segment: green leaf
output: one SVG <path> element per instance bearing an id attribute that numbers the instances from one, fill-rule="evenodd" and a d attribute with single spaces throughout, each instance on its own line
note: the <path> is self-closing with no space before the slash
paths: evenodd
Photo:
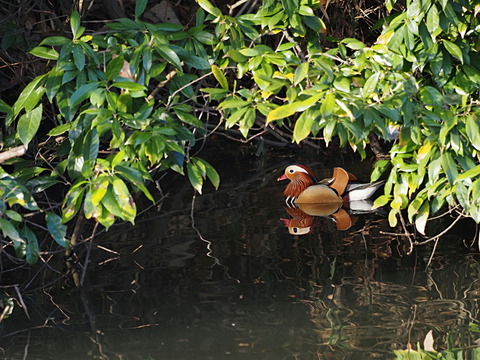
<path id="1" fill-rule="evenodd" d="M 121 218 L 125 220 L 130 221 L 133 225 L 136 215 L 136 206 L 130 193 L 124 181 L 118 177 L 114 176 L 113 182 L 112 186 L 115 198 L 121 210 L 122 214 Z"/>
<path id="2" fill-rule="evenodd" d="M 26 255 L 26 243 L 24 239 L 20 235 L 17 230 L 11 222 L 3 218 L 0 218 L 0 227 L 2 231 L 4 237 L 7 237 L 12 240 L 15 251 L 17 257 L 22 258 Z"/>
<path id="3" fill-rule="evenodd" d="M 476 176 L 480 175 L 480 165 L 476 165 L 476 166 L 464 172 L 457 177 L 456 176 L 455 183 L 456 183 L 460 181 L 461 180 L 469 179 Z"/>
<path id="4" fill-rule="evenodd" d="M 62 218 L 54 213 L 50 212 L 46 212 L 46 219 L 47 227 L 54 240 L 60 245 L 66 249 L 69 249 L 70 243 L 66 238 L 67 226 L 62 223 Z"/>
<path id="5" fill-rule="evenodd" d="M 426 21 L 426 26 L 431 35 L 435 38 L 440 33 L 441 33 L 440 23 L 440 19 L 438 9 L 435 3 L 432 3 L 432 5 L 429 10 L 427 14 Z"/>
<path id="6" fill-rule="evenodd" d="M 106 67 L 105 75 L 105 79 L 108 81 L 112 80 L 117 76 L 124 65 L 124 57 L 121 55 L 110 60 Z"/>
<path id="7" fill-rule="evenodd" d="M 188 162 L 187 165 L 187 172 L 189 180 L 194 189 L 198 191 L 200 195 L 202 192 L 203 183 L 203 179 L 201 170 L 196 164 L 192 162 Z"/>
<path id="8" fill-rule="evenodd" d="M 405 34 L 409 31 L 406 26 L 407 25 L 403 25 L 398 28 L 391 37 L 389 41 L 388 42 L 388 48 L 395 52 L 398 52 L 398 50 L 404 41 Z"/>
<path id="9" fill-rule="evenodd" d="M 93 184 L 91 192 L 91 202 L 94 207 L 98 206 L 101 202 L 107 191 L 108 187 L 110 183 L 109 179 L 110 178 L 105 175 L 101 175 L 93 181 Z"/>
<path id="10" fill-rule="evenodd" d="M 54 128 L 48 132 L 48 135 L 51 136 L 57 136 L 62 134 L 66 132 L 67 131 L 69 131 L 72 125 L 71 123 L 65 123 Z"/>
<path id="11" fill-rule="evenodd" d="M 97 158 L 99 150 L 99 138 L 98 133 L 96 128 L 93 128 L 86 133 L 84 138 L 83 147 L 83 157 L 87 166 L 93 167 Z"/>
<path id="12" fill-rule="evenodd" d="M 301 63 L 297 68 L 294 74 L 293 84 L 296 86 L 301 82 L 308 76 L 309 68 L 309 63 L 307 62 L 303 62 L 305 63 Z"/>
<path id="13" fill-rule="evenodd" d="M 51 48 L 47 48 L 40 46 L 32 49 L 29 53 L 35 56 L 49 60 L 58 60 L 59 55 L 57 51 Z"/>
<path id="14" fill-rule="evenodd" d="M 328 91 L 325 96 L 320 107 L 320 111 L 321 115 L 325 118 L 330 116 L 332 115 L 335 108 L 335 104 L 336 104 L 335 100 L 335 96 L 333 92 L 332 91 Z"/>
<path id="15" fill-rule="evenodd" d="M 335 88 L 341 91 L 348 93 L 350 92 L 350 86 L 351 82 L 349 78 L 345 77 L 340 75 L 335 78 L 333 85 Z"/>
<path id="16" fill-rule="evenodd" d="M 230 89 L 229 88 L 228 82 L 225 76 L 221 70 L 217 65 L 212 65 L 211 68 L 213 74 L 216 79 L 219 83 L 222 88 L 226 90 Z"/>
<path id="17" fill-rule="evenodd" d="M 48 74 L 48 75 L 45 86 L 46 90 L 46 94 L 50 102 L 53 102 L 53 98 L 58 92 L 62 84 L 62 80 L 64 73 L 62 70 L 57 67 L 54 67 Z"/>
<path id="18" fill-rule="evenodd" d="M 206 0 L 196 0 L 199 5 L 208 13 L 214 15 L 215 17 L 219 17 L 223 14 L 222 13 L 218 8 L 214 7 L 210 1 Z"/>
<path id="19" fill-rule="evenodd" d="M 425 230 L 430 210 L 430 206 L 428 201 L 425 201 L 419 210 L 417 216 L 416 214 L 415 222 L 415 226 L 417 230 L 420 234 L 425 235 Z"/>
<path id="20" fill-rule="evenodd" d="M 463 55 L 461 50 L 459 46 L 454 43 L 447 40 L 443 39 L 443 44 L 445 48 L 453 57 L 457 59 L 463 64 Z"/>
<path id="21" fill-rule="evenodd" d="M 39 128 L 42 118 L 43 110 L 43 106 L 44 105 L 40 104 L 33 110 L 26 113 L 21 116 L 18 122 L 17 129 L 17 133 L 20 140 L 27 147 L 29 143 L 33 138 L 36 134 Z"/>
<path id="22" fill-rule="evenodd" d="M 39 255 L 39 247 L 37 238 L 35 234 L 31 229 L 25 226 L 20 229 L 20 235 L 25 239 L 27 243 L 26 248 L 26 260 L 28 264 L 33 265 L 37 263 Z"/>
<path id="23" fill-rule="evenodd" d="M 146 87 L 140 84 L 132 82 L 124 81 L 122 82 L 118 82 L 112 83 L 112 86 L 115 87 L 126 90 L 129 90 L 134 92 L 141 91 L 146 91 L 147 89 Z"/>
<path id="24" fill-rule="evenodd" d="M 458 172 L 457 165 L 452 156 L 450 152 L 446 151 L 441 155 L 441 164 L 443 169 L 447 176 L 449 182 L 453 185 L 455 181 L 458 176 Z"/>
<path id="25" fill-rule="evenodd" d="M 288 117 L 292 115 L 298 111 L 303 111 L 316 104 L 323 94 L 322 93 L 311 96 L 305 100 L 301 101 L 297 101 L 292 103 L 280 106 L 273 110 L 269 113 L 266 120 L 267 124 L 272 121 L 282 119 Z"/>
<path id="26" fill-rule="evenodd" d="M 74 39 L 76 39 L 80 37 L 85 29 L 86 28 L 81 27 L 80 23 L 81 23 L 80 17 L 79 13 L 75 10 L 71 13 L 70 20 L 70 25 Z"/>
<path id="27" fill-rule="evenodd" d="M 298 144 L 310 134 L 316 117 L 316 114 L 309 109 L 304 111 L 297 120 L 294 128 L 293 137 L 294 141 Z"/>
<path id="28" fill-rule="evenodd" d="M 247 138 L 250 128 L 254 125 L 256 117 L 256 113 L 255 108 L 251 107 L 249 108 L 248 108 L 244 115 L 242 120 L 239 123 L 239 130 L 245 138 Z"/>
<path id="29" fill-rule="evenodd" d="M 136 169 L 129 167 L 121 165 L 115 166 L 115 171 L 126 180 L 132 183 L 136 187 L 141 190 L 148 199 L 154 202 L 154 198 L 153 197 L 145 185 L 144 180 L 140 172 Z"/>
<path id="30" fill-rule="evenodd" d="M 470 143 L 475 149 L 480 150 L 480 126 L 478 122 L 477 118 L 472 115 L 467 115 L 465 121 L 465 127 L 466 133 L 470 142 Z"/>
<path id="31" fill-rule="evenodd" d="M 214 168 L 213 166 L 209 164 L 206 160 L 199 158 L 194 157 L 196 158 L 192 158 L 194 162 L 198 165 L 199 163 L 205 169 L 205 173 L 208 178 L 212 184 L 215 188 L 216 189 L 218 189 L 220 182 L 220 178 L 218 173 Z"/>
<path id="32" fill-rule="evenodd" d="M 17 212 L 12 210 L 7 210 L 4 212 L 4 216 L 5 215 L 12 220 L 19 223 L 23 220 L 22 216 Z"/>
<path id="33" fill-rule="evenodd" d="M 379 208 L 384 206 L 390 201 L 391 197 L 386 195 L 382 195 L 378 197 L 377 197 L 374 202 L 373 207 L 375 208 Z"/>
<path id="34" fill-rule="evenodd" d="M 233 49 L 230 49 L 227 54 L 231 59 L 237 63 L 243 63 L 247 61 L 248 61 L 248 57 L 244 56 L 242 53 L 237 50 Z"/>
<path id="35" fill-rule="evenodd" d="M 45 92 L 45 88 L 43 86 L 47 78 L 47 74 L 37 77 L 28 84 L 22 91 L 15 103 L 13 107 L 14 111 L 14 116 L 17 116 L 22 109 L 25 109 L 25 111 L 31 111 L 35 107 L 36 107 L 39 101 Z"/>
<path id="36" fill-rule="evenodd" d="M 366 45 L 362 42 L 361 41 L 354 38 L 344 38 L 346 39 L 342 39 L 340 43 L 344 44 L 349 48 L 353 50 L 360 50 L 366 47 Z"/>
<path id="37" fill-rule="evenodd" d="M 155 49 L 159 54 L 163 58 L 168 62 L 175 66 L 176 68 L 180 70 L 182 68 L 181 61 L 176 52 L 171 49 L 166 45 L 160 44 L 159 44 L 155 46 Z"/>
<path id="38" fill-rule="evenodd" d="M 117 199 L 114 194 L 112 185 L 110 185 L 101 201 L 101 203 L 110 213 L 119 218 L 123 219 L 124 216 L 123 211 L 119 205 Z"/>
<path id="39" fill-rule="evenodd" d="M 294 13 L 299 7 L 299 2 L 295 0 L 281 0 L 282 5 L 288 17 L 291 18 L 293 17 Z"/>
<path id="40" fill-rule="evenodd" d="M 397 220 L 397 216 L 398 210 L 392 208 L 389 212 L 388 217 L 388 219 L 390 227 L 394 228 L 397 224 L 398 218 Z"/>
<path id="41" fill-rule="evenodd" d="M 135 18 L 138 18 L 144 13 L 148 0 L 136 0 L 135 5 Z"/>
<path id="42" fill-rule="evenodd" d="M 221 103 L 220 103 L 218 107 L 221 109 L 238 109 L 242 107 L 250 106 L 251 104 L 248 102 L 242 99 L 238 98 L 234 98 L 232 99 L 226 100 Z"/>
<path id="43" fill-rule="evenodd" d="M 79 105 L 86 99 L 90 96 L 91 93 L 99 87 L 99 82 L 91 82 L 93 83 L 88 83 L 81 86 L 71 95 L 70 100 L 70 106 L 73 108 Z"/>
<path id="44" fill-rule="evenodd" d="M 71 187 L 66 196 L 64 200 L 63 205 L 62 214 L 63 222 L 66 222 L 72 219 L 80 209 L 83 198 L 83 194 L 85 190 L 86 181 L 80 181 L 80 182 Z"/>
<path id="45" fill-rule="evenodd" d="M 75 44 L 73 48 L 72 52 L 74 63 L 78 70 L 81 71 L 84 69 L 85 65 L 85 55 L 81 46 L 77 44 Z"/>
<path id="46" fill-rule="evenodd" d="M 4 101 L 1 98 L 0 100 L 0 112 L 3 113 L 7 114 L 7 118 L 11 118 L 13 114 L 13 108 Z M 9 127 L 11 119 L 10 121 L 6 121 L 6 125 Z"/>
<path id="47" fill-rule="evenodd" d="M 377 181 L 380 177 L 386 170 L 390 165 L 390 161 L 389 160 L 381 159 L 383 160 L 378 160 L 375 164 L 374 170 L 373 171 L 371 175 L 371 180 L 372 182 Z"/>
<path id="48" fill-rule="evenodd" d="M 203 128 L 204 124 L 192 114 L 173 108 L 175 113 L 181 121 L 187 124 L 192 125 L 198 128 Z"/>
<path id="49" fill-rule="evenodd" d="M 245 106 L 246 107 L 242 107 L 233 112 L 232 115 L 227 118 L 225 126 L 228 128 L 232 127 L 234 125 L 242 119 L 245 114 L 249 109 L 249 107 Z"/>
<path id="50" fill-rule="evenodd" d="M 42 40 L 39 45 L 41 46 L 43 45 L 56 46 L 60 46 L 65 45 L 71 42 L 71 40 L 65 37 L 61 36 L 51 36 L 53 37 L 48 37 Z"/>
<path id="51" fill-rule="evenodd" d="M 370 98 L 375 91 L 378 81 L 382 74 L 381 72 L 376 72 L 370 76 L 365 82 L 363 89 L 363 97 L 366 98 Z"/>

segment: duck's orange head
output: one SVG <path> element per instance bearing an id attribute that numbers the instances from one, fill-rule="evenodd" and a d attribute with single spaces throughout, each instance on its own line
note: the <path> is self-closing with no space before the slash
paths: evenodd
<path id="1" fill-rule="evenodd" d="M 278 178 L 277 181 L 286 180 L 290 180 L 290 182 L 287 186 L 284 192 L 285 197 L 292 199 L 297 198 L 305 189 L 314 184 L 317 183 L 317 179 L 311 170 L 307 167 L 303 165 L 298 164 L 294 164 L 287 167 L 283 175 Z"/>

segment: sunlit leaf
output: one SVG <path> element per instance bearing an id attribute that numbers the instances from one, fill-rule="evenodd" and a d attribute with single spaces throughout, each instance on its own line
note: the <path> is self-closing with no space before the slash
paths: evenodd
<path id="1" fill-rule="evenodd" d="M 57 60 L 59 55 L 57 51 L 54 49 L 40 46 L 32 49 L 29 53 L 35 56 L 49 60 Z"/>
<path id="2" fill-rule="evenodd" d="M 333 92 L 332 91 L 328 91 L 325 96 L 325 97 L 321 103 L 320 110 L 320 112 L 323 117 L 327 117 L 333 114 L 335 107 L 336 102 L 335 101 L 335 96 Z"/>
<path id="3" fill-rule="evenodd" d="M 194 189 L 198 191 L 201 195 L 202 191 L 203 183 L 203 178 L 201 172 L 201 171 L 197 165 L 192 162 L 188 162 L 190 163 L 187 163 L 187 172 L 189 180 Z"/>
<path id="4" fill-rule="evenodd" d="M 32 110 L 27 112 L 21 116 L 18 122 L 17 131 L 19 138 L 26 147 L 29 143 L 33 138 L 36 134 L 39 128 L 42 119 L 43 111 L 43 105 L 39 104 L 36 108 Z"/>
<path id="5" fill-rule="evenodd" d="M 316 117 L 315 113 L 314 113 L 306 109 L 300 116 L 295 123 L 293 136 L 295 143 L 300 143 L 304 139 L 311 133 L 312 127 Z"/>
<path id="6" fill-rule="evenodd" d="M 428 202 L 424 202 L 417 214 L 415 220 L 415 226 L 417 230 L 421 234 L 425 235 L 425 230 L 429 214 L 430 208 L 430 206 Z"/>
<path id="7" fill-rule="evenodd" d="M 128 188 L 123 180 L 118 177 L 114 177 L 113 182 L 113 190 L 115 197 L 116 201 L 121 209 L 122 211 L 122 218 L 129 221 L 133 224 L 135 219 L 136 213 L 136 204 L 135 204 Z"/>
<path id="8" fill-rule="evenodd" d="M 267 123 L 272 121 L 281 119 L 292 115 L 298 111 L 303 111 L 314 105 L 322 96 L 324 94 L 317 94 L 312 96 L 311 96 L 305 100 L 301 101 L 296 101 L 290 104 L 283 105 L 278 107 L 270 112 L 267 117 Z"/>
<path id="9" fill-rule="evenodd" d="M 43 86 L 47 78 L 47 74 L 37 77 L 28 84 L 22 91 L 15 103 L 13 108 L 15 117 L 23 108 L 27 111 L 31 111 L 35 107 L 36 107 L 39 101 L 45 92 L 45 88 Z"/>
<path id="10" fill-rule="evenodd" d="M 453 57 L 457 59 L 462 63 L 463 63 L 463 55 L 461 50 L 459 46 L 454 43 L 447 40 L 443 39 L 443 44 L 445 48 Z"/>
<path id="11" fill-rule="evenodd" d="M 217 8 L 213 6 L 211 2 L 207 0 L 196 0 L 199 5 L 208 13 L 213 15 L 216 17 L 218 17 L 222 15 L 221 11 Z"/>
<path id="12" fill-rule="evenodd" d="M 124 217 L 123 210 L 119 204 L 115 195 L 114 194 L 113 187 L 114 186 L 110 185 L 107 190 L 101 201 L 101 203 L 110 213 L 119 218 L 124 219 Z"/>
<path id="13" fill-rule="evenodd" d="M 349 48 L 355 50 L 359 50 L 365 48 L 366 45 L 362 42 L 361 41 L 354 38 L 345 38 L 341 40 L 341 43 L 346 45 Z"/>
<path id="14" fill-rule="evenodd" d="M 0 227 L 2 231 L 3 236 L 12 240 L 15 251 L 17 257 L 22 258 L 26 255 L 26 243 L 24 239 L 20 235 L 15 227 L 9 220 L 0 217 Z"/>
<path id="15" fill-rule="evenodd" d="M 115 171 L 126 180 L 132 183 L 136 187 L 140 189 L 145 195 L 148 199 L 154 202 L 154 198 L 153 197 L 147 188 L 144 184 L 144 178 L 138 170 L 134 168 L 121 165 L 115 166 Z M 149 180 L 147 177 L 145 180 Z"/>
<path id="16" fill-rule="evenodd" d="M 133 82 L 124 81 L 120 82 L 116 82 L 112 83 L 112 86 L 115 87 L 126 90 L 135 91 L 145 91 L 147 90 L 146 87 L 140 84 Z"/>
<path id="17" fill-rule="evenodd" d="M 299 65 L 295 71 L 294 75 L 293 84 L 296 86 L 301 82 L 308 76 L 309 68 L 309 64 L 308 62 L 304 62 Z"/>
<path id="18" fill-rule="evenodd" d="M 476 176 L 480 175 L 480 165 L 478 165 L 464 172 L 457 177 L 456 176 L 455 183 L 456 183 L 460 181 L 461 180 L 469 179 Z"/>
<path id="19" fill-rule="evenodd" d="M 375 91 L 377 86 L 378 81 L 380 78 L 382 74 L 380 72 L 376 72 L 370 76 L 366 81 L 363 88 L 363 97 L 366 98 L 370 98 Z"/>
<path id="20" fill-rule="evenodd" d="M 222 88 L 226 90 L 230 89 L 229 88 L 228 82 L 225 76 L 220 68 L 216 65 L 212 65 L 211 68 L 213 74 L 216 79 L 219 83 Z"/>
<path id="21" fill-rule="evenodd" d="M 396 226 L 398 221 L 397 216 L 398 210 L 394 209 L 389 210 L 388 219 L 390 227 L 394 227 Z"/>
<path id="22" fill-rule="evenodd" d="M 441 155 L 441 164 L 443 169 L 447 176 L 448 180 L 451 184 L 453 184 L 458 175 L 458 172 L 457 165 L 452 156 L 450 152 L 446 151 Z"/>

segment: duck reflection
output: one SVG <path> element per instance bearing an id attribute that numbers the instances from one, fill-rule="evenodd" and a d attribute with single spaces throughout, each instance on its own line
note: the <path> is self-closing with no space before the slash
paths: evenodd
<path id="1" fill-rule="evenodd" d="M 327 203 L 323 204 L 305 203 L 297 204 L 292 207 L 285 207 L 285 210 L 292 218 L 282 218 L 280 219 L 291 235 L 304 235 L 312 233 L 318 221 L 319 217 L 329 218 L 335 223 L 336 229 L 342 231 L 347 230 L 354 225 L 359 215 L 366 214 L 377 213 L 377 209 L 373 209 L 373 202 L 369 200 L 364 200 L 341 204 L 335 203 Z"/>

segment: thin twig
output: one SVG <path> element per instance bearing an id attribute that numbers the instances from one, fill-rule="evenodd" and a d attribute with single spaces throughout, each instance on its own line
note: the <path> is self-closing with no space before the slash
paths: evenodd
<path id="1" fill-rule="evenodd" d="M 432 250 L 432 252 L 429 258 L 429 260 L 427 264 L 427 267 L 429 267 L 433 258 L 435 252 L 440 239 L 438 236 L 435 241 L 434 246 Z"/>
<path id="2" fill-rule="evenodd" d="M 18 285 L 14 285 L 14 288 L 17 294 L 18 298 L 19 301 L 28 319 L 30 319 L 30 318 L 27 307 L 25 303 L 18 287 Z"/>
<path id="3" fill-rule="evenodd" d="M 435 241 L 445 234 L 451 229 L 455 226 L 455 225 L 460 219 L 464 218 L 464 215 L 459 215 L 448 227 L 438 234 L 426 240 L 419 242 L 414 242 L 414 245 L 423 245 L 432 241 Z"/>

